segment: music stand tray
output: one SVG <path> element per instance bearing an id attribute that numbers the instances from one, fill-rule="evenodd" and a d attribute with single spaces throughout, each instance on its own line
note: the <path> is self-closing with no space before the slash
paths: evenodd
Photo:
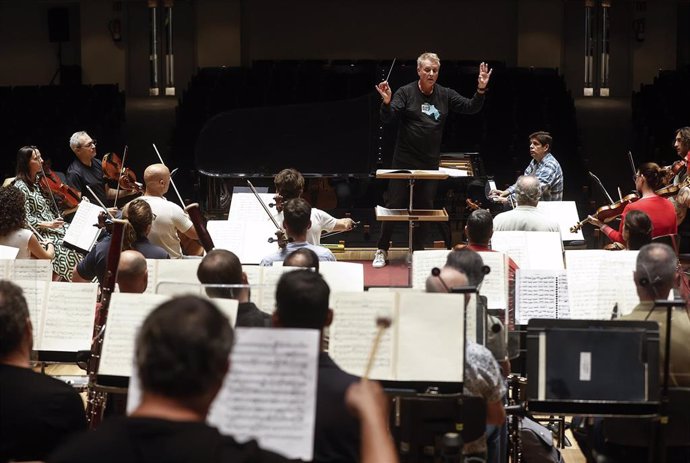
<path id="1" fill-rule="evenodd" d="M 423 221 L 448 221 L 448 215 L 445 209 L 439 210 L 417 210 L 413 209 L 413 200 L 415 180 L 442 180 L 448 178 L 448 174 L 438 170 L 417 170 L 395 169 L 378 169 L 376 172 L 376 179 L 408 180 L 409 186 L 409 202 L 407 210 L 401 209 L 388 209 L 376 206 L 376 217 L 378 221 L 405 221 L 409 223 L 408 253 L 408 263 L 411 264 L 413 248 L 413 244 L 414 222 Z"/>
<path id="2" fill-rule="evenodd" d="M 607 415 L 624 415 L 647 416 L 657 413 L 659 408 L 659 335 L 657 322 L 635 321 L 567 320 L 531 319 L 527 329 L 527 369 L 528 377 L 527 398 L 529 411 L 554 414 Z"/>

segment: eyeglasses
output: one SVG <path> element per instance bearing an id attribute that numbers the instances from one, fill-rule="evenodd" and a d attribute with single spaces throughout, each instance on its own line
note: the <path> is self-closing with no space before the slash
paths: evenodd
<path id="1" fill-rule="evenodd" d="M 637 182 L 636 181 L 640 176 L 642 174 L 637 173 L 633 175 L 633 182 Z"/>
<path id="2" fill-rule="evenodd" d="M 85 147 L 95 147 L 97 143 L 98 142 L 94 139 L 93 138 L 90 142 L 79 146 L 80 148 Z"/>

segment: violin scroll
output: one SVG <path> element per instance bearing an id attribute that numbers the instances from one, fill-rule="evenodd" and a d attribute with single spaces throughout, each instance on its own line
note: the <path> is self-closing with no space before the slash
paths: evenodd
<path id="1" fill-rule="evenodd" d="M 144 193 L 144 188 L 142 184 L 137 182 L 135 173 L 129 167 L 124 167 L 120 158 L 116 153 L 107 153 L 103 156 L 102 163 L 102 168 L 105 178 L 112 181 L 118 182 L 120 188 L 129 191 L 135 191 L 142 194 Z"/>

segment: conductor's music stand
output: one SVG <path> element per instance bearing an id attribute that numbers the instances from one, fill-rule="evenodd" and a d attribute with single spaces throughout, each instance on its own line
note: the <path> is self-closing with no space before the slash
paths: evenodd
<path id="1" fill-rule="evenodd" d="M 409 226 L 408 249 L 408 264 L 410 264 L 413 250 L 413 236 L 414 222 L 433 221 L 437 222 L 448 221 L 448 215 L 444 207 L 441 210 L 413 209 L 413 200 L 415 180 L 442 180 L 447 178 L 449 174 L 436 170 L 412 170 L 380 169 L 376 171 L 376 179 L 404 180 L 408 180 L 409 186 L 409 200 L 408 209 L 389 209 L 378 206 L 376 208 L 376 217 L 377 221 L 397 221 L 408 222 Z"/>

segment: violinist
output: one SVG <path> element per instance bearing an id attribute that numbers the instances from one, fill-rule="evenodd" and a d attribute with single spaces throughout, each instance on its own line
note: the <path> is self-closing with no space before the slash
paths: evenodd
<path id="1" fill-rule="evenodd" d="M 144 173 L 145 193 L 141 198 L 150 204 L 154 217 L 152 227 L 149 237 L 152 243 L 161 247 L 173 258 L 182 258 L 182 251 L 178 231 L 193 240 L 198 240 L 198 236 L 192 221 L 182 208 L 176 204 L 167 200 L 164 196 L 168 191 L 171 181 L 169 169 L 163 164 L 152 164 L 146 168 Z"/>
<path id="2" fill-rule="evenodd" d="M 688 171 L 687 167 L 690 162 L 690 127 L 686 126 L 678 129 L 675 134 L 674 143 L 674 148 L 680 160 L 676 161 L 672 167 L 672 171 L 676 174 L 673 180 L 673 184 L 679 187 L 677 195 L 671 199 L 676 209 L 677 223 L 681 224 L 684 220 L 687 214 L 688 207 L 690 206 L 690 188 L 687 184 L 688 180 Z"/>
<path id="3" fill-rule="evenodd" d="M 627 205 L 622 213 L 619 230 L 614 229 L 593 217 L 587 218 L 591 223 L 601 229 L 612 242 L 626 243 L 623 234 L 626 215 L 633 210 L 639 210 L 645 212 L 649 217 L 652 223 L 652 237 L 677 234 L 677 224 L 675 211 L 671 202 L 655 193 L 662 185 L 663 180 L 667 171 L 654 163 L 645 163 L 640 166 L 634 177 L 636 190 L 640 192 L 642 198 Z"/>
<path id="4" fill-rule="evenodd" d="M 96 155 L 96 142 L 85 131 L 80 131 L 73 134 L 70 139 L 70 146 L 76 157 L 69 166 L 66 175 L 69 184 L 78 190 L 83 194 L 87 195 L 92 202 L 97 203 L 85 187 L 88 186 L 94 191 L 101 203 L 105 204 L 113 201 L 116 197 L 116 189 L 109 187 L 104 178 L 101 160 L 95 159 Z M 120 190 L 118 197 L 122 198 L 135 195 L 137 191 Z"/>
<path id="5" fill-rule="evenodd" d="M 55 256 L 52 261 L 53 271 L 56 275 L 69 281 L 71 276 L 71 272 L 74 267 L 81 259 L 81 255 L 63 245 L 63 239 L 68 226 L 60 216 L 58 211 L 54 210 L 55 204 L 48 196 L 49 192 L 44 194 L 39 187 L 38 175 L 42 172 L 43 161 L 40 152 L 36 147 L 27 146 L 20 148 L 17 155 L 16 176 L 13 184 L 24 194 L 27 223 L 34 228 L 47 240 L 53 244 L 55 251 Z"/>
<path id="6" fill-rule="evenodd" d="M 623 236 L 625 243 L 625 250 L 639 250 L 645 245 L 651 243 L 653 230 L 652 223 L 648 215 L 644 212 L 640 210 L 630 210 L 625 217 L 623 228 Z"/>
<path id="7" fill-rule="evenodd" d="M 148 203 L 140 199 L 135 199 L 123 207 L 123 218 L 128 220 L 124 230 L 124 236 L 121 250 L 136 250 L 146 258 L 151 259 L 169 259 L 169 254 L 159 246 L 150 243 L 147 237 L 152 227 L 153 215 Z M 72 280 L 76 282 L 91 282 L 95 276 L 99 283 L 103 284 L 107 268 L 107 259 L 112 237 L 108 236 L 98 243 L 74 269 Z"/>
<path id="8" fill-rule="evenodd" d="M 39 259 L 52 259 L 56 253 L 54 247 L 51 242 L 46 242 L 45 246 L 30 230 L 26 228 L 26 211 L 24 206 L 25 198 L 21 191 L 16 187 L 11 185 L 6 187 L 0 188 L 0 245 L 15 247 L 19 249 L 16 259 L 28 259 L 32 257 Z"/>
<path id="9" fill-rule="evenodd" d="M 290 199 L 298 198 L 302 195 L 305 183 L 304 178 L 301 173 L 294 169 L 284 169 L 274 176 L 274 182 L 276 189 L 276 207 L 279 213 L 276 218 L 279 223 L 283 222 L 282 207 L 282 203 Z M 312 206 L 311 219 L 312 227 L 308 230 L 307 237 L 307 242 L 314 245 L 319 245 L 322 231 L 330 232 L 335 231 L 344 231 L 351 230 L 354 226 L 354 221 L 350 218 L 345 218 L 337 219 L 325 212 Z"/>

